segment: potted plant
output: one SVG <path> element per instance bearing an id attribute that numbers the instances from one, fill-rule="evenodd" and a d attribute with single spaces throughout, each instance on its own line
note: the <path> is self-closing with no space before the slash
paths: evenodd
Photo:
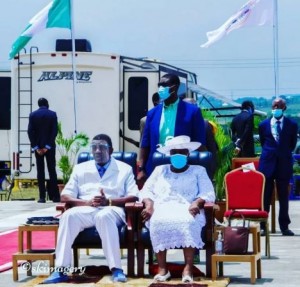
<path id="1" fill-rule="evenodd" d="M 77 154 L 82 147 L 86 147 L 89 142 L 89 137 L 83 133 L 73 134 L 68 137 L 64 137 L 62 130 L 62 126 L 60 122 L 58 124 L 58 133 L 56 139 L 56 144 L 59 155 L 60 153 L 60 158 L 58 161 L 58 167 L 62 174 L 62 181 L 65 185 L 68 181 L 72 172 L 73 166 L 74 166 Z"/>

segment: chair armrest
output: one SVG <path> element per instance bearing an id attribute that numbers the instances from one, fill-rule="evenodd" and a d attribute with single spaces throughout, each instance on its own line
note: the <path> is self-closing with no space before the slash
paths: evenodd
<path id="1" fill-rule="evenodd" d="M 205 238 L 206 260 L 206 277 L 211 277 L 211 258 L 213 253 L 215 252 L 214 247 L 213 237 L 214 223 L 214 214 L 215 212 L 214 203 L 205 203 L 204 208 L 206 220 L 206 227 L 205 232 L 206 230 Z"/>
<path id="2" fill-rule="evenodd" d="M 214 211 L 215 213 L 214 203 L 210 203 L 208 202 L 204 204 L 204 209 L 206 220 L 206 242 L 213 242 L 213 236 L 214 218 Z"/>
<path id="3" fill-rule="evenodd" d="M 143 203 L 137 202 L 129 202 L 125 204 L 126 217 L 127 225 L 128 230 L 132 230 L 136 229 L 139 217 L 140 217 L 140 212 L 142 211 L 143 207 Z"/>

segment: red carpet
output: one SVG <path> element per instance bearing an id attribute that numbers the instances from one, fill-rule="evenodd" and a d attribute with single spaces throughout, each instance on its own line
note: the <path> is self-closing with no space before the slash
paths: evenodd
<path id="1" fill-rule="evenodd" d="M 0 272 L 2 272 L 11 268 L 12 268 L 12 255 L 18 251 L 18 230 L 14 230 L 10 232 L 0 233 Z M 54 232 L 42 232 L 36 231 L 38 232 L 32 232 L 32 249 L 54 249 L 55 243 L 55 239 Z M 24 247 L 26 247 L 26 233 L 24 237 L 24 243 L 25 241 Z"/>

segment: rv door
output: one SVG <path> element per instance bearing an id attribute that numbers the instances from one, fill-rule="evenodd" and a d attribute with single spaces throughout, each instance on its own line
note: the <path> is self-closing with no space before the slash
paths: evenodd
<path id="1" fill-rule="evenodd" d="M 153 107 L 152 100 L 152 96 L 157 90 L 157 86 L 159 75 L 157 71 L 146 72 L 144 71 L 125 71 L 124 74 L 123 83 L 124 99 L 120 101 L 121 106 L 120 109 L 121 113 L 120 134 L 121 134 L 120 141 L 121 141 L 120 146 L 126 151 L 134 151 L 138 152 L 138 148 L 141 136 L 140 131 L 140 119 L 147 115 L 147 111 Z"/>

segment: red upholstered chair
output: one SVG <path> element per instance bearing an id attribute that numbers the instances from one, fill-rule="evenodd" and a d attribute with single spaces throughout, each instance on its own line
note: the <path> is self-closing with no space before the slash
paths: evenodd
<path id="1" fill-rule="evenodd" d="M 269 232 L 268 213 L 264 209 L 264 194 L 265 178 L 263 174 L 255 170 L 246 169 L 238 168 L 231 171 L 226 174 L 224 180 L 226 196 L 226 210 L 224 215 L 227 219 L 233 212 L 233 211 L 237 211 L 245 217 L 245 219 L 252 221 L 264 222 L 266 226 L 266 241 L 265 252 L 266 256 L 270 257 L 270 241 Z M 239 217 L 239 214 L 234 213 L 232 217 Z"/>
<path id="2" fill-rule="evenodd" d="M 245 164 L 252 163 L 254 164 L 256 170 L 258 170 L 259 162 L 259 157 L 238 157 L 236 158 L 232 158 L 232 164 L 231 168 L 232 170 L 240 167 Z M 271 215 L 270 219 L 271 223 L 271 227 L 270 229 L 271 233 L 276 233 L 276 202 L 275 202 L 277 198 L 276 184 L 274 184 L 274 189 L 271 202 Z"/>

